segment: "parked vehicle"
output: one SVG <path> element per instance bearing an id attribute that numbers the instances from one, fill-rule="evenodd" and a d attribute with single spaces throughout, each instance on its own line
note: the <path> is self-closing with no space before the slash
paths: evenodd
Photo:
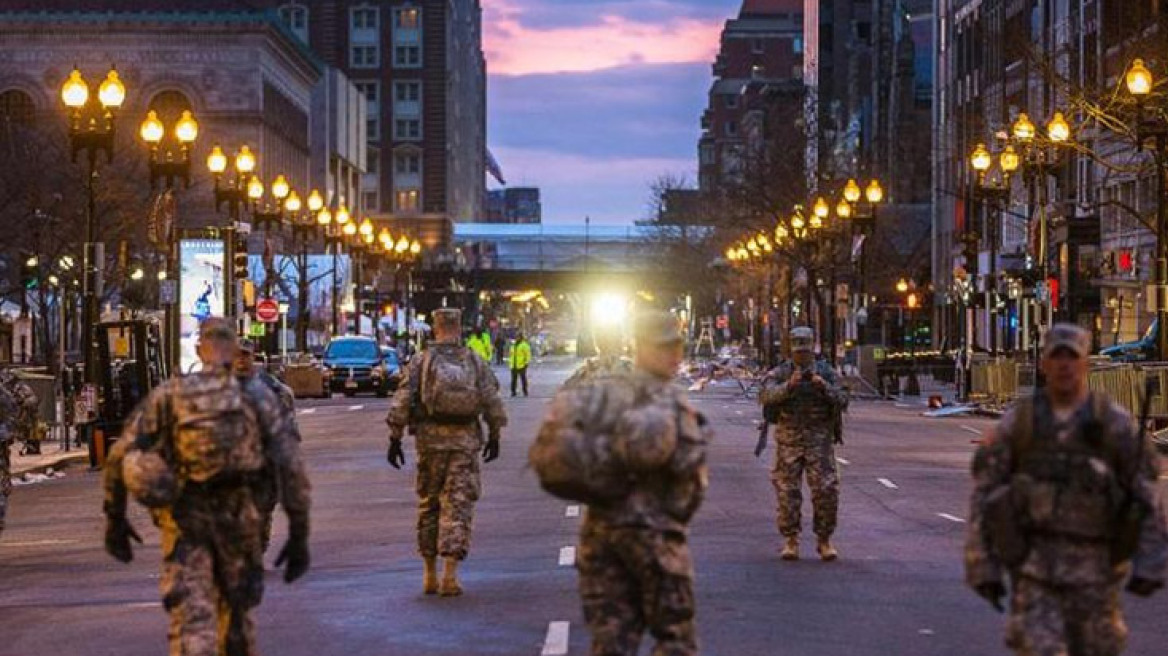
<path id="1" fill-rule="evenodd" d="M 390 366 L 374 338 L 360 336 L 335 337 L 329 344 L 324 353 L 324 365 L 328 375 L 331 391 L 341 391 L 345 396 L 353 396 L 359 393 L 371 392 L 380 397 L 386 397 L 396 383 L 396 377 L 390 376 Z"/>
<path id="2" fill-rule="evenodd" d="M 396 389 L 400 383 L 403 373 L 399 354 L 395 348 L 382 345 L 381 349 L 389 379 L 391 388 Z"/>
<path id="3" fill-rule="evenodd" d="M 1100 355 L 1108 357 L 1115 361 L 1130 362 L 1143 361 L 1155 359 L 1156 345 L 1158 337 L 1158 319 L 1149 326 L 1149 328 L 1139 340 L 1114 345 L 1101 350 Z"/>

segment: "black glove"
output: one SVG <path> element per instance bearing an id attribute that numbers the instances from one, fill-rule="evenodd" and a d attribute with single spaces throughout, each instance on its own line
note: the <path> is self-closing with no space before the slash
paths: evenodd
<path id="1" fill-rule="evenodd" d="M 105 538 L 105 550 L 117 560 L 123 563 L 128 563 L 133 560 L 132 539 L 142 545 L 142 539 L 136 532 L 124 516 L 118 517 L 108 517 Z"/>
<path id="2" fill-rule="evenodd" d="M 284 577 L 285 583 L 291 583 L 303 576 L 309 570 L 310 559 L 306 534 L 301 536 L 293 532 L 277 557 L 275 564 L 278 568 L 286 563 Z"/>
<path id="3" fill-rule="evenodd" d="M 975 589 L 977 594 L 987 601 L 1000 613 L 1005 612 L 1003 600 L 1007 593 L 1004 584 L 999 581 L 995 581 L 979 584 Z"/>
<path id="4" fill-rule="evenodd" d="M 497 459 L 500 453 L 500 443 L 498 435 L 489 438 L 484 448 L 483 453 L 484 462 L 489 463 Z"/>
<path id="5" fill-rule="evenodd" d="M 1139 577 L 1133 576 L 1128 583 L 1126 590 L 1135 595 L 1142 597 L 1149 597 L 1163 586 L 1163 583 Z"/>
<path id="6" fill-rule="evenodd" d="M 389 464 L 396 469 L 400 469 L 406 462 L 405 457 L 400 437 L 397 439 L 391 439 L 387 455 L 387 459 Z"/>

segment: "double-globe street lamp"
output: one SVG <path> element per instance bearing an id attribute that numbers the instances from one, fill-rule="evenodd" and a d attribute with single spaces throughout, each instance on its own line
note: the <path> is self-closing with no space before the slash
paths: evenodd
<path id="1" fill-rule="evenodd" d="M 223 179 L 228 167 L 228 157 L 219 145 L 214 145 L 205 162 L 214 179 L 214 197 L 216 211 L 221 211 L 223 205 L 227 205 L 230 222 L 224 229 L 224 240 L 226 257 L 224 290 L 225 314 L 230 317 L 234 317 L 236 313 L 236 285 L 233 264 L 236 248 L 236 233 L 240 230 L 242 211 L 249 202 L 249 186 L 254 178 L 253 174 L 257 165 L 256 156 L 247 145 L 242 145 L 232 158 L 235 174 L 225 185 Z"/>
<path id="2" fill-rule="evenodd" d="M 86 203 L 83 261 L 83 284 L 82 333 L 86 383 L 96 385 L 98 381 L 95 338 L 98 319 L 98 300 L 102 292 L 102 271 L 104 259 L 104 244 L 95 241 L 99 232 L 96 214 L 96 188 L 98 156 L 104 152 L 107 163 L 113 159 L 116 130 L 116 115 L 125 100 L 126 90 L 115 69 L 112 67 L 98 88 L 97 103 L 91 98 L 89 86 L 78 69 L 74 68 L 61 90 L 62 101 L 71 113 L 69 134 L 72 161 L 76 162 L 78 153 L 85 150 L 88 161 L 86 184 Z"/>

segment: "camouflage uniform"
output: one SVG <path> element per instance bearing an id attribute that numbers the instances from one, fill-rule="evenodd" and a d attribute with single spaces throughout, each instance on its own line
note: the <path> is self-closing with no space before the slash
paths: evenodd
<path id="1" fill-rule="evenodd" d="M 616 506 L 589 505 L 581 529 L 577 564 L 584 614 L 592 634 L 592 656 L 636 656 L 645 629 L 657 640 L 653 655 L 687 656 L 698 653 L 695 625 L 694 568 L 687 541 L 688 524 L 703 499 L 707 483 L 706 449 L 710 434 L 703 418 L 689 403 L 684 393 L 667 382 L 641 371 L 597 384 L 636 385 L 637 396 L 650 402 L 624 414 L 618 428 L 613 449 L 628 468 L 635 484 L 628 498 Z"/>
<path id="2" fill-rule="evenodd" d="M 971 587 L 1002 584 L 1007 569 L 990 548 L 984 508 L 991 493 L 1006 485 L 1020 495 L 1018 515 L 1027 517 L 1029 551 L 1022 562 L 1009 572 L 1013 585 L 1006 642 L 1016 653 L 1031 656 L 1113 656 L 1123 651 L 1127 633 L 1119 603 L 1120 585 L 1128 574 L 1150 581 L 1164 582 L 1168 558 L 1168 545 L 1156 489 L 1156 458 L 1153 447 L 1146 443 L 1139 459 L 1138 434 L 1130 414 L 1109 401 L 1098 420 L 1106 429 L 1103 448 L 1081 429 L 1095 412 L 1095 400 L 1086 404 L 1064 424 L 1058 425 L 1044 396 L 1037 404 L 1028 399 L 1019 403 L 1033 409 L 1033 427 L 1023 427 L 1018 406 L 1006 414 L 994 435 L 979 448 L 973 463 L 974 486 L 965 554 L 966 580 Z M 1115 486 L 1133 492 L 1134 498 L 1152 510 L 1143 521 L 1139 548 L 1133 561 L 1112 565 L 1110 535 L 1116 511 Z M 1015 458 L 1019 439 L 1031 439 L 1023 457 Z M 1039 427 L 1038 434 L 1023 437 Z"/>
<path id="3" fill-rule="evenodd" d="M 275 472 L 269 470 L 264 480 L 256 486 L 256 501 L 261 514 L 262 530 L 262 548 L 265 553 L 270 545 L 273 522 L 273 517 L 279 495 L 277 488 L 278 484 L 278 477 Z M 287 418 L 296 441 L 301 441 L 301 435 L 295 417 L 294 395 L 291 388 L 266 371 L 256 370 L 252 377 L 260 382 L 278 398 L 280 408 Z M 241 380 L 246 386 L 247 380 Z"/>
<path id="4" fill-rule="evenodd" d="M 19 432 L 19 423 L 20 405 L 18 400 L 9 390 L 7 386 L 0 385 L 0 535 L 3 532 L 9 497 L 12 491 L 10 449 L 12 443 L 15 439 Z"/>
<path id="5" fill-rule="evenodd" d="M 771 477 L 778 501 L 778 530 L 786 538 L 798 537 L 801 528 L 802 480 L 805 471 L 814 509 L 813 531 L 821 539 L 829 539 L 836 529 L 840 481 L 834 450 L 838 417 L 848 401 L 845 392 L 840 389 L 835 371 L 824 362 L 816 361 L 810 367 L 812 373 L 822 378 L 827 384 L 822 391 L 810 383 L 790 382 L 798 367 L 791 361 L 785 361 L 768 374 L 759 398 L 761 405 L 778 408 L 778 421 L 775 433 L 776 451 Z"/>
<path id="6" fill-rule="evenodd" d="M 170 379 L 153 391 L 136 412 L 110 454 L 105 470 L 105 511 L 111 519 L 124 518 L 127 493 L 123 464 L 131 450 L 156 450 L 166 455 L 181 480 L 179 497 L 169 506 L 151 511 L 162 535 L 163 569 L 160 586 L 164 606 L 170 617 L 168 636 L 171 656 L 218 656 L 225 653 L 248 655 L 256 654 L 252 609 L 260 604 L 263 592 L 262 517 L 256 497 L 256 482 L 275 471 L 280 501 L 288 514 L 291 533 L 306 537 L 308 529 L 309 485 L 293 428 L 277 397 L 255 376 L 241 383 L 225 370 Z M 244 422 L 223 423 L 223 415 L 208 415 L 199 408 L 199 399 L 220 392 L 229 385 L 239 392 Z M 203 436 L 218 434 L 217 442 L 231 445 L 228 451 L 207 449 L 205 441 L 171 429 L 201 417 Z M 239 431 L 238 439 L 224 440 L 221 431 Z M 233 648 L 229 627 L 241 628 Z M 251 430 L 259 431 L 258 439 L 245 439 L 243 434 Z"/>
<path id="7" fill-rule="evenodd" d="M 39 415 L 39 399 L 30 386 L 25 383 L 11 370 L 0 370 L 0 386 L 12 399 L 16 407 L 14 414 L 15 420 L 15 433 L 11 439 L 23 441 L 29 448 L 28 453 L 39 453 L 38 429 Z"/>
<path id="8" fill-rule="evenodd" d="M 400 439 L 408 425 L 415 436 L 418 465 L 416 492 L 419 500 L 417 524 L 418 550 L 423 558 L 441 557 L 463 560 L 468 556 L 475 505 L 481 494 L 479 453 L 485 444 L 481 421 L 445 423 L 416 415 L 416 409 L 421 403 L 421 372 L 427 357 L 412 358 L 391 403 L 387 418 L 391 439 Z M 479 417 L 487 422 L 490 436 L 497 438 L 501 429 L 507 425 L 507 417 L 499 391 L 499 383 L 491 369 L 476 355 L 471 354 L 476 370 L 476 384 L 481 393 Z M 465 351 L 466 347 L 457 344 L 433 343 L 428 348 L 434 351 L 457 349 Z"/>

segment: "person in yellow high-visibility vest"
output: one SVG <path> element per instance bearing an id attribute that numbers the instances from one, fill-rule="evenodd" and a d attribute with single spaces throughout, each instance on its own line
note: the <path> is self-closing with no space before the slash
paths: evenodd
<path id="1" fill-rule="evenodd" d="M 489 365 L 493 356 L 493 349 L 489 333 L 484 329 L 477 332 L 472 332 L 465 345 L 481 357 Z"/>
<path id="2" fill-rule="evenodd" d="M 522 381 L 523 396 L 528 396 L 528 388 L 527 369 L 531 361 L 531 347 L 521 332 L 517 337 L 511 351 L 509 362 L 511 374 L 511 396 L 515 397 L 517 393 L 517 382 Z"/>

